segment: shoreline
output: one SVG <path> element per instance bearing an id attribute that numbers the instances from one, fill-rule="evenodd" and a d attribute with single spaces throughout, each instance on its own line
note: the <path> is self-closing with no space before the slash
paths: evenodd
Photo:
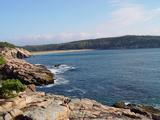
<path id="1" fill-rule="evenodd" d="M 31 54 L 34 55 L 43 55 L 48 54 L 61 53 L 65 53 L 78 52 L 88 51 L 92 51 L 95 49 L 81 49 L 77 50 L 58 50 L 44 51 L 38 51 L 32 52 L 31 50 Z"/>
<path id="2" fill-rule="evenodd" d="M 111 106 L 105 105 L 107 104 L 102 104 L 94 100 L 85 98 L 73 98 L 67 97 L 60 95 L 55 95 L 54 93 L 48 94 L 44 92 L 36 91 L 36 86 L 51 85 L 51 83 L 55 83 L 53 77 L 54 79 L 54 74 L 50 71 L 43 67 L 39 67 L 29 63 L 24 60 L 20 60 L 25 56 L 29 56 L 30 54 L 24 50 L 15 49 L 7 49 L 7 51 L 5 47 L 5 56 L 6 62 L 5 64 L 10 67 L 3 67 L 6 65 L 2 65 L 4 75 L 8 76 L 12 81 L 16 78 L 24 82 L 24 90 L 19 91 L 12 88 L 12 89 L 5 87 L 3 88 L 5 94 L 0 94 L 0 120 L 21 120 L 25 119 L 32 120 L 32 119 L 37 120 L 68 120 L 70 119 L 75 120 L 79 119 L 96 120 L 108 119 L 137 120 L 135 119 L 144 120 L 159 120 L 160 116 L 160 110 L 155 108 L 151 106 L 147 106 L 129 103 L 127 105 L 124 101 L 120 101 Z M 90 51 L 93 49 L 80 49 L 82 50 L 52 51 L 43 51 L 43 53 L 56 53 L 73 52 L 86 51 Z M 19 86 L 18 89 L 19 89 L 21 85 L 17 85 L 18 83 L 14 84 L 13 83 L 8 85 L 14 85 Z M 11 71 L 11 76 L 9 76 L 8 71 Z M 7 93 L 10 91 L 11 95 Z M 10 96 L 13 94 L 14 96 Z"/>

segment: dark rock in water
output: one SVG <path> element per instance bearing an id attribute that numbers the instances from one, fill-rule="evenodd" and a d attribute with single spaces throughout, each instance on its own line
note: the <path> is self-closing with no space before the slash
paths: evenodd
<path id="1" fill-rule="evenodd" d="M 154 120 L 160 120 L 160 110 L 155 108 L 151 106 L 139 105 L 133 106 L 129 105 L 131 106 L 127 106 L 132 112 L 147 116 L 151 116 Z"/>
<path id="2" fill-rule="evenodd" d="M 146 111 L 141 108 L 141 107 L 136 106 L 134 107 L 129 108 L 131 111 L 132 112 L 136 113 L 137 115 L 137 113 L 142 115 L 149 116 L 151 115 Z"/>
<path id="3" fill-rule="evenodd" d="M 160 110 L 155 108 L 151 106 L 140 105 L 134 104 L 127 104 L 126 106 L 125 102 L 121 101 L 116 103 L 112 106 L 119 108 L 130 109 L 130 111 L 135 113 L 138 114 L 152 118 L 154 120 L 160 120 Z"/>
<path id="4" fill-rule="evenodd" d="M 57 64 L 55 65 L 54 66 L 54 67 L 58 67 L 62 64 Z"/>
<path id="5" fill-rule="evenodd" d="M 138 104 L 139 110 L 141 110 L 143 112 L 149 113 L 149 115 L 151 115 L 154 120 L 160 120 L 160 110 L 155 108 L 151 106 L 139 105 Z"/>
<path id="6" fill-rule="evenodd" d="M 116 103 L 112 106 L 114 107 L 121 108 L 125 108 L 126 106 L 124 101 L 120 101 Z"/>
<path id="7" fill-rule="evenodd" d="M 39 64 L 35 64 L 35 66 L 40 67 L 46 69 L 47 69 L 47 67 L 43 65 Z"/>

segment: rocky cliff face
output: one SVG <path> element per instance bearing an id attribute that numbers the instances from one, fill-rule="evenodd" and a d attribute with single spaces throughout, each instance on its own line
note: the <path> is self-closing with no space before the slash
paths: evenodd
<path id="1" fill-rule="evenodd" d="M 45 67 L 39 66 L 34 65 L 29 63 L 24 60 L 21 59 L 24 58 L 31 56 L 31 54 L 27 51 L 23 49 L 19 48 L 4 48 L 2 49 L 1 50 L 1 56 L 3 56 L 4 57 L 6 62 L 5 64 L 1 66 L 0 71 L 5 77 L 17 79 L 21 80 L 21 82 L 27 84 L 44 85 L 51 83 L 54 83 L 54 75 L 48 70 Z"/>
<path id="2" fill-rule="evenodd" d="M 22 81 L 20 82 L 27 84 L 44 85 L 52 83 L 54 83 L 53 76 L 53 74 L 48 70 L 44 67 L 34 65 L 26 62 L 26 61 L 19 59 L 8 59 L 6 60 L 7 62 L 4 66 L 2 70 L 3 70 L 3 71 L 8 77 L 12 78 L 16 78 L 20 80 Z"/>

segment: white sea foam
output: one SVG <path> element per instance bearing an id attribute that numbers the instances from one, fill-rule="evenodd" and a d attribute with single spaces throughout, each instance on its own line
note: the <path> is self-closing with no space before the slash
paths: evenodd
<path id="1" fill-rule="evenodd" d="M 50 85 L 38 86 L 36 87 L 38 88 L 49 88 L 54 86 L 54 84 L 48 84 Z"/>
<path id="2" fill-rule="evenodd" d="M 49 69 L 52 73 L 57 74 L 61 74 L 71 70 L 76 69 L 75 67 L 64 64 L 60 64 L 62 65 L 49 67 Z"/>
<path id="3" fill-rule="evenodd" d="M 71 92 L 78 91 L 82 93 L 83 94 L 87 93 L 86 92 L 85 90 L 75 87 L 74 87 L 71 89 L 67 90 L 67 92 Z"/>
<path id="4" fill-rule="evenodd" d="M 41 64 L 34 64 L 37 65 L 43 65 Z"/>
<path id="5" fill-rule="evenodd" d="M 129 105 L 131 103 L 126 101 L 125 100 L 125 105 Z"/>
<path id="6" fill-rule="evenodd" d="M 47 88 L 52 87 L 58 85 L 62 85 L 70 83 L 69 82 L 69 80 L 67 80 L 63 77 L 63 73 L 64 73 L 71 70 L 76 69 L 75 67 L 64 64 L 60 64 L 62 65 L 48 67 L 48 68 L 51 72 L 55 74 L 55 77 L 54 84 L 51 84 L 43 86 L 39 86 L 38 88 Z"/>
<path id="7" fill-rule="evenodd" d="M 68 84 L 70 82 L 62 77 L 59 76 L 54 80 L 54 84 L 51 84 L 42 86 L 38 86 L 38 88 L 49 88 L 57 85 L 61 85 Z"/>
<path id="8" fill-rule="evenodd" d="M 69 82 L 69 80 L 67 80 L 60 76 L 57 76 L 56 81 L 55 79 L 55 84 L 53 85 L 57 85 L 68 84 Z"/>
<path id="9" fill-rule="evenodd" d="M 155 106 L 155 108 L 160 109 L 160 104 L 155 104 L 152 106 Z"/>

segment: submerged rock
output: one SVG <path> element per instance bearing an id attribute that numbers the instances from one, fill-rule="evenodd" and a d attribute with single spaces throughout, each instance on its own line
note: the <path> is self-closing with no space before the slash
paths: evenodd
<path id="1" fill-rule="evenodd" d="M 53 66 L 56 67 L 57 67 L 57 68 L 61 66 L 63 64 L 57 64 Z"/>

